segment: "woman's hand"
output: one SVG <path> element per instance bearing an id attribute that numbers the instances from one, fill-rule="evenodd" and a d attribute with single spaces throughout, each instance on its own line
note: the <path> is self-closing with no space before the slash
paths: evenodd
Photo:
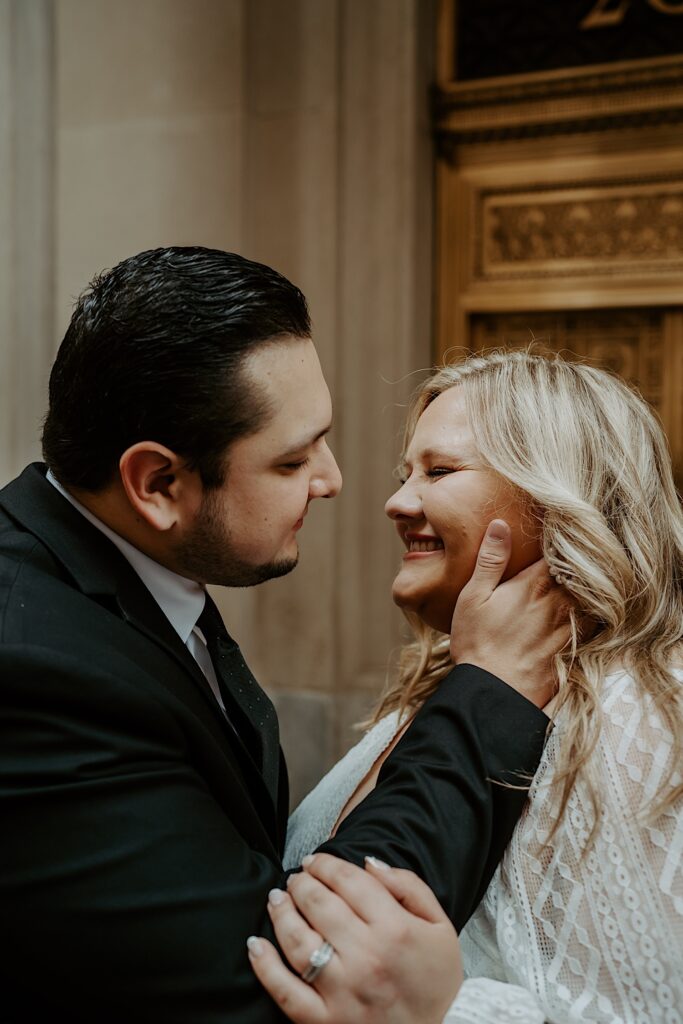
<path id="1" fill-rule="evenodd" d="M 412 872 L 390 868 L 368 857 L 366 870 L 326 854 L 316 854 L 306 861 L 302 872 L 289 878 L 288 893 L 276 891 L 270 895 L 269 910 L 279 945 L 296 973 L 286 967 L 274 946 L 262 938 L 249 940 L 249 953 L 254 972 L 282 1011 L 299 1024 L 440 1024 L 463 981 L 458 936 L 429 888 Z M 327 941 L 334 947 L 334 956 L 310 984 L 298 977 L 308 968 L 311 954 Z"/>

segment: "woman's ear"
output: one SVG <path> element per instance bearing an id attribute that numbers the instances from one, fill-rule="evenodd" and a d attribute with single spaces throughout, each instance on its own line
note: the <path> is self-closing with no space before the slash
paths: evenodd
<path id="1" fill-rule="evenodd" d="M 201 500 L 201 485 L 197 483 L 198 474 L 188 470 L 184 461 L 168 448 L 155 442 L 145 442 L 135 443 L 124 452 L 119 461 L 119 468 L 122 484 L 128 499 L 137 516 L 156 531 L 163 532 L 168 531 L 187 518 L 187 513 L 193 514 Z"/>

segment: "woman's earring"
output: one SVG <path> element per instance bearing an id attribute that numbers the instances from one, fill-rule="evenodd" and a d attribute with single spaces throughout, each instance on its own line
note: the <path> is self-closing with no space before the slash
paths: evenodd
<path id="1" fill-rule="evenodd" d="M 567 576 L 563 573 L 554 565 L 549 565 L 548 572 L 555 580 L 558 585 L 563 586 L 568 586 L 569 582 Z M 548 558 L 553 559 L 557 558 L 557 552 L 554 546 L 550 545 L 548 548 Z"/>

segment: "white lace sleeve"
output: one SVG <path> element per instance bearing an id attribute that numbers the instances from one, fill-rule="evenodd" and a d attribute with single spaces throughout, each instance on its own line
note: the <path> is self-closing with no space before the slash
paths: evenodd
<path id="1" fill-rule="evenodd" d="M 585 857 L 581 857 L 591 822 L 591 806 L 585 782 L 578 780 L 560 826 L 550 845 L 544 845 L 553 823 L 553 802 L 549 788 L 562 735 L 561 718 L 549 741 L 531 791 L 529 803 L 484 900 L 462 934 L 466 980 L 446 1019 L 447 1024 L 505 1024 L 509 1021 L 558 1024 L 582 1021 L 609 1024 L 683 1024 L 683 801 L 672 807 L 650 824 L 639 811 L 650 804 L 671 764 L 671 738 L 652 705 L 642 700 L 632 679 L 623 673 L 606 679 L 603 705 L 604 723 L 594 757 L 604 803 L 595 845 Z"/>
<path id="2" fill-rule="evenodd" d="M 538 1006 L 532 994 L 521 987 L 485 978 L 476 978 L 465 981 L 444 1020 L 443 1024 L 544 1024 L 544 1013 Z"/>

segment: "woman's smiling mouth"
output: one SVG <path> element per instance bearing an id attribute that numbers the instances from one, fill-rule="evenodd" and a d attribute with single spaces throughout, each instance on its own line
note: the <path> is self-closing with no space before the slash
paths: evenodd
<path id="1" fill-rule="evenodd" d="M 409 558 L 429 555 L 443 551 L 444 547 L 443 542 L 437 537 L 430 535 L 423 535 L 411 533 L 405 533 L 404 540 L 407 550 L 404 556 L 405 559 Z"/>

